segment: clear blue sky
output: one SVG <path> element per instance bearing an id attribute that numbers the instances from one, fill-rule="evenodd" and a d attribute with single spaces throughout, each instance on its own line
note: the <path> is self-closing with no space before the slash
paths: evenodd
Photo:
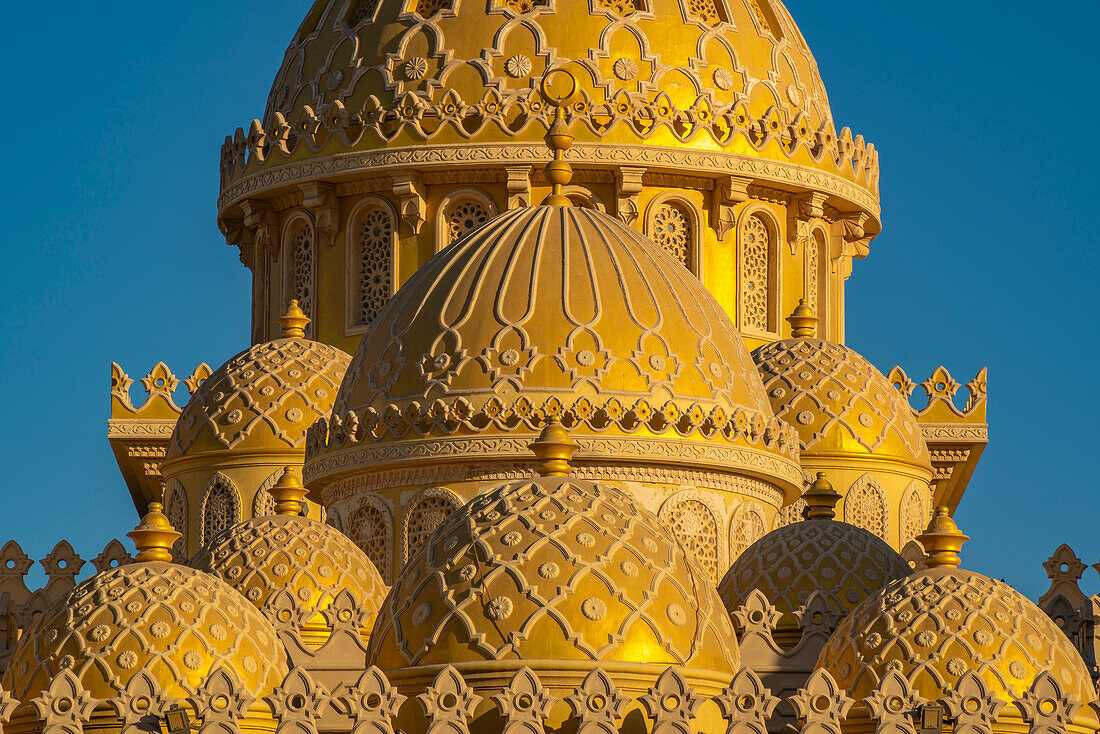
<path id="1" fill-rule="evenodd" d="M 848 342 L 885 371 L 898 362 L 918 381 L 943 362 L 961 383 L 988 364 L 992 440 L 956 518 L 973 539 L 964 552 L 965 566 L 1008 580 L 1035 598 L 1047 587 L 1040 563 L 1064 540 L 1090 563 L 1100 559 L 1093 433 L 1100 406 L 1097 372 L 1097 169 L 1094 29 L 1100 25 L 1100 10 L 1094 3 L 1064 2 L 1052 15 L 1031 3 L 980 1 L 914 7 L 901 3 L 789 0 L 788 5 L 816 54 L 837 121 L 874 142 L 881 154 L 885 230 L 848 282 Z M 0 397 L 6 489 L 0 519 L 0 540 L 15 536 L 36 560 L 64 536 L 88 559 L 137 519 L 106 440 L 110 361 L 117 361 L 136 379 L 160 359 L 183 376 L 202 359 L 215 367 L 247 344 L 249 277 L 215 227 L 219 148 L 226 134 L 260 114 L 284 48 L 310 4 L 304 0 L 79 3 L 9 4 L 2 12 L 8 32 L 0 49 L 7 135 L 2 206 L 4 252 Z M 1087 589 L 1100 590 L 1100 580 L 1089 570 Z"/>

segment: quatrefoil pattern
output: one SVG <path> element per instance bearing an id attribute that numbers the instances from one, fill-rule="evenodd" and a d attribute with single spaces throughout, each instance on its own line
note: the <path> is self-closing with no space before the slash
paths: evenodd
<path id="1" fill-rule="evenodd" d="M 740 661 L 736 637 L 720 599 L 701 568 L 660 521 L 619 489 L 568 478 L 547 478 L 504 485 L 482 495 L 451 516 L 406 565 L 383 606 L 371 636 L 370 661 L 386 671 L 409 666 L 520 659 L 560 659 L 580 661 L 627 661 L 700 668 L 732 676 Z"/>

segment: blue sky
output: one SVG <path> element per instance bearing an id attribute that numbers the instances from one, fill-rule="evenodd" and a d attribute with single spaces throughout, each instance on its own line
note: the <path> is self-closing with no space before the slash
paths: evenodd
<path id="1" fill-rule="evenodd" d="M 1008 581 L 1035 598 L 1047 588 L 1041 562 L 1065 540 L 1090 564 L 1100 559 L 1092 432 L 1100 407 L 1100 391 L 1090 383 L 1100 352 L 1097 347 L 1097 156 L 1093 31 L 1100 23 L 1100 7 L 1084 2 L 1063 3 L 1055 15 L 1037 13 L 1034 3 L 977 1 L 915 9 L 901 3 L 788 1 L 818 60 L 837 122 L 865 135 L 881 152 L 884 231 L 848 282 L 848 343 L 885 371 L 897 362 L 919 381 L 941 362 L 964 384 L 982 366 L 989 366 L 991 442 L 956 517 L 973 539 L 964 550 L 964 565 Z M 110 361 L 117 361 L 136 379 L 161 359 L 183 377 L 202 359 L 216 367 L 248 341 L 249 277 L 214 226 L 219 148 L 225 135 L 260 114 L 286 45 L 309 4 L 303 0 L 167 3 L 120 1 L 109 3 L 18 4 L 4 9 L 9 32 L 0 48 L 8 136 L 1 210 L 3 250 L 0 364 L 0 403 L 8 417 L 0 426 L 7 485 L 0 520 L 0 540 L 15 537 L 36 560 L 65 537 L 88 559 L 137 520 L 106 440 Z M 1090 569 L 1085 588 L 1100 590 L 1100 579 Z"/>

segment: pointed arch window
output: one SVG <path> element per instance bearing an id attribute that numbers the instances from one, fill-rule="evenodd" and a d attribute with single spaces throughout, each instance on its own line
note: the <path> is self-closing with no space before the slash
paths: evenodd
<path id="1" fill-rule="evenodd" d="M 287 295 L 286 301 L 297 299 L 299 307 L 311 321 L 306 328 L 306 336 L 311 339 L 315 331 L 315 323 L 316 243 L 315 230 L 311 223 L 299 220 L 292 225 L 285 250 L 287 254 L 286 273 L 286 286 L 284 291 Z"/>
<path id="2" fill-rule="evenodd" d="M 356 545 L 368 555 L 386 583 L 392 583 L 391 547 L 392 543 L 392 520 L 389 510 L 380 499 L 374 496 L 367 496 L 360 499 L 359 504 L 351 518 L 350 525 L 346 532 Z"/>
<path id="3" fill-rule="evenodd" d="M 683 547 L 693 553 L 714 584 L 719 582 L 722 563 L 719 557 L 718 534 L 719 525 L 714 513 L 706 503 L 694 497 L 684 497 L 679 499 L 672 497 L 660 510 L 659 517 L 672 531 Z"/>
<path id="4" fill-rule="evenodd" d="M 350 327 L 369 327 L 394 293 L 394 257 L 396 225 L 392 214 L 380 205 L 368 204 L 355 217 L 352 234 L 351 251 L 354 258 L 350 268 L 352 302 L 350 306 Z"/>
<path id="5" fill-rule="evenodd" d="M 241 498 L 236 486 L 224 475 L 219 473 L 211 481 L 204 494 L 200 510 L 200 532 L 199 545 L 206 545 L 219 533 L 235 524 L 241 520 Z"/>
<path id="6" fill-rule="evenodd" d="M 433 532 L 454 512 L 462 506 L 461 500 L 446 488 L 433 488 L 425 491 L 410 507 L 405 515 L 405 557 L 406 561 L 416 553 L 430 537 Z"/>
<path id="7" fill-rule="evenodd" d="M 777 239 L 776 232 L 770 221 L 762 214 L 754 213 L 744 218 L 739 229 L 740 253 L 740 307 L 742 329 L 773 335 L 777 332 L 778 315 L 776 311 L 778 284 L 776 243 Z"/>
<path id="8" fill-rule="evenodd" d="M 885 492 L 876 480 L 868 475 L 863 475 L 853 485 L 844 500 L 844 518 L 846 522 L 869 531 L 886 540 L 888 513 Z"/>
<path id="9" fill-rule="evenodd" d="M 186 493 L 181 483 L 177 480 L 172 480 L 165 489 L 163 502 L 165 515 L 174 529 L 182 535 L 174 541 L 171 551 L 173 560 L 178 563 L 187 561 L 188 517 L 188 503 Z"/>
<path id="10" fill-rule="evenodd" d="M 696 274 L 697 244 L 698 230 L 693 212 L 683 201 L 667 200 L 660 203 L 653 209 L 648 222 L 648 236 L 692 272 Z"/>

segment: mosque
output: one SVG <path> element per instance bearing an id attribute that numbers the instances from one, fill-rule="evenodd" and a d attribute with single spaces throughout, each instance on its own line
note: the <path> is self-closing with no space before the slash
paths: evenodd
<path id="1" fill-rule="evenodd" d="M 898 366 L 884 372 L 845 344 L 845 282 L 880 230 L 878 152 L 846 127 L 837 130 L 815 58 L 780 0 L 316 0 L 290 42 L 261 118 L 237 129 L 222 145 L 217 224 L 252 275 L 251 345 L 216 370 L 202 362 L 182 379 L 161 362 L 141 380 L 144 396 L 120 365 L 112 365 L 108 439 L 141 520 L 129 534 L 137 554 L 115 540 L 89 565 L 64 541 L 42 562 L 49 581 L 39 590 L 26 586 L 31 560 L 14 540 L 0 550 L 0 731 L 10 734 L 243 734 L 779 734 L 1082 734 L 1100 730 L 1096 626 L 1100 602 L 1077 587 L 1086 566 L 1064 545 L 1046 563 L 1052 589 L 1035 603 L 1004 583 L 960 567 L 965 536 L 952 519 L 987 442 L 985 369 L 962 387 L 943 366 L 918 385 Z"/>

